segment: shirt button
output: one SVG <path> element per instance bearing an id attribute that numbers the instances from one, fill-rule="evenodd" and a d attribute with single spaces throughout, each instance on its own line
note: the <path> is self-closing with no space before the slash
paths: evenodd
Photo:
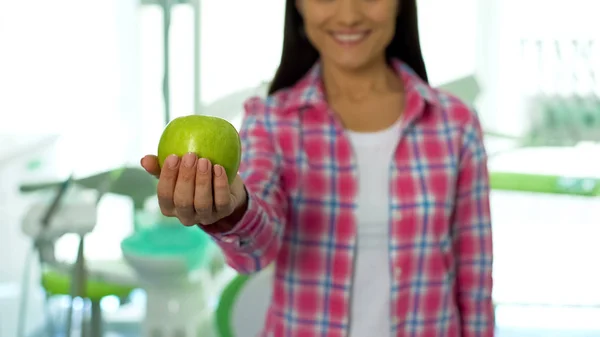
<path id="1" fill-rule="evenodd" d="M 222 241 L 229 244 L 235 243 L 237 240 L 237 238 L 235 237 L 222 237 L 221 240 Z"/>

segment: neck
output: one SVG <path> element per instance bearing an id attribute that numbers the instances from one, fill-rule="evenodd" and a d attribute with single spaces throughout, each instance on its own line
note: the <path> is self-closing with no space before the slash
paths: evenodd
<path id="1" fill-rule="evenodd" d="M 333 64 L 323 61 L 322 65 L 323 79 L 325 89 L 329 97 L 345 97 L 355 99 L 361 99 L 373 93 L 384 93 L 400 91 L 402 87 L 401 82 L 394 70 L 389 68 L 385 60 L 379 62 L 375 62 L 371 65 L 355 70 L 351 70 L 340 68 Z"/>

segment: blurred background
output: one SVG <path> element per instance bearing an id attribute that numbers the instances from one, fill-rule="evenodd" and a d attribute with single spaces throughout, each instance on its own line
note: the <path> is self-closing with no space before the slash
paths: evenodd
<path id="1" fill-rule="evenodd" d="M 157 213 L 154 181 L 137 168 L 142 155 L 154 152 L 165 121 L 193 113 L 221 116 L 240 127 L 243 100 L 253 95 L 263 95 L 279 61 L 282 39 L 284 0 L 38 0 L 20 1 L 0 0 L 0 291 L 0 337 L 51 336 L 205 336 L 226 337 L 251 336 L 261 324 L 269 289 L 269 270 L 251 278 L 241 277 L 225 267 L 218 251 L 202 233 L 188 231 Z M 495 289 L 496 317 L 499 337 L 559 336 L 563 337 L 600 336 L 600 83 L 600 31 L 597 20 L 600 4 L 597 0 L 550 1 L 534 0 L 418 0 L 422 44 L 431 83 L 458 95 L 476 106 L 484 125 L 490 161 L 495 249 Z"/>

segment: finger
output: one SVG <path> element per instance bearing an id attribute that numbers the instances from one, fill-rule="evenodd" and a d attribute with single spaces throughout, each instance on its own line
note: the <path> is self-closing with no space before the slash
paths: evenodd
<path id="1" fill-rule="evenodd" d="M 231 195 L 227 176 L 225 171 L 223 167 L 219 165 L 215 165 L 213 168 L 214 173 L 213 184 L 214 202 L 217 213 L 222 216 L 226 216 L 232 213 L 231 204 Z"/>
<path id="2" fill-rule="evenodd" d="M 195 180 L 197 156 L 193 153 L 188 153 L 182 157 L 177 179 L 175 186 L 173 199 L 176 213 L 179 219 L 184 225 L 189 226 L 194 225 L 195 216 L 194 201 Z"/>
<path id="3" fill-rule="evenodd" d="M 157 157 L 153 155 L 146 155 L 141 159 L 140 163 L 143 168 L 150 174 L 156 177 L 159 177 L 161 171 Z"/>
<path id="4" fill-rule="evenodd" d="M 212 180 L 211 163 L 207 158 L 199 158 L 197 165 L 197 169 L 195 187 L 194 204 L 197 215 L 203 222 L 210 222 L 212 217 L 213 209 Z"/>
<path id="5" fill-rule="evenodd" d="M 174 201 L 173 203 L 174 190 L 177 178 L 180 159 L 175 155 L 170 155 L 166 159 L 160 174 L 157 189 L 157 193 L 160 209 L 165 216 L 174 216 Z"/>

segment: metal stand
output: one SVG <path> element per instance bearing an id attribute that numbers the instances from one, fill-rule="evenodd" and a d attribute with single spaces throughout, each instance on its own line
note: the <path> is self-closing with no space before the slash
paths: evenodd
<path id="1" fill-rule="evenodd" d="M 91 301 L 91 324 L 90 328 L 91 332 L 90 337 L 103 337 L 102 311 L 100 305 L 100 301 Z"/>
<path id="2" fill-rule="evenodd" d="M 85 237 L 81 235 L 78 251 L 77 258 L 72 270 L 70 296 L 70 305 L 68 311 L 66 326 L 66 336 L 71 336 L 71 332 L 73 319 L 73 302 L 75 298 L 79 297 L 83 299 L 87 297 L 85 296 L 87 280 L 87 272 L 85 267 L 84 248 Z M 85 325 L 83 322 L 86 316 L 82 315 L 81 334 L 84 337 L 85 331 Z M 93 331 L 91 335 L 94 335 Z M 100 337 L 100 335 L 96 336 Z"/>
<path id="3" fill-rule="evenodd" d="M 86 300 L 87 293 L 88 272 L 85 261 L 84 249 L 85 235 L 81 235 L 78 249 L 77 258 L 72 270 L 71 280 L 70 299 L 71 305 L 69 306 L 66 330 L 66 336 L 71 336 L 71 332 L 73 315 L 73 301 L 77 296 Z M 102 337 L 102 318 L 101 309 L 99 301 L 92 301 L 91 310 L 91 323 L 89 333 L 89 337 Z M 95 203 L 99 203 L 103 196 L 110 191 L 113 184 L 125 171 L 118 171 L 118 173 L 104 180 L 97 188 L 98 192 Z M 85 321 L 85 315 L 81 316 L 81 336 L 85 337 L 87 331 Z"/>
<path id="4" fill-rule="evenodd" d="M 201 10 L 200 0 L 141 0 L 141 5 L 156 5 L 160 6 L 163 12 L 163 48 L 164 46 L 163 63 L 164 72 L 163 81 L 163 99 L 165 107 L 165 125 L 171 120 L 171 115 L 170 76 L 170 27 L 172 15 L 172 7 L 179 4 L 187 4 L 192 6 L 194 13 L 194 39 L 193 43 L 194 47 L 194 96 L 194 100 L 193 105 L 194 113 L 199 114 L 202 108 L 200 88 L 200 70 L 201 66 L 200 55 L 200 46 L 201 26 L 200 22 Z"/>

